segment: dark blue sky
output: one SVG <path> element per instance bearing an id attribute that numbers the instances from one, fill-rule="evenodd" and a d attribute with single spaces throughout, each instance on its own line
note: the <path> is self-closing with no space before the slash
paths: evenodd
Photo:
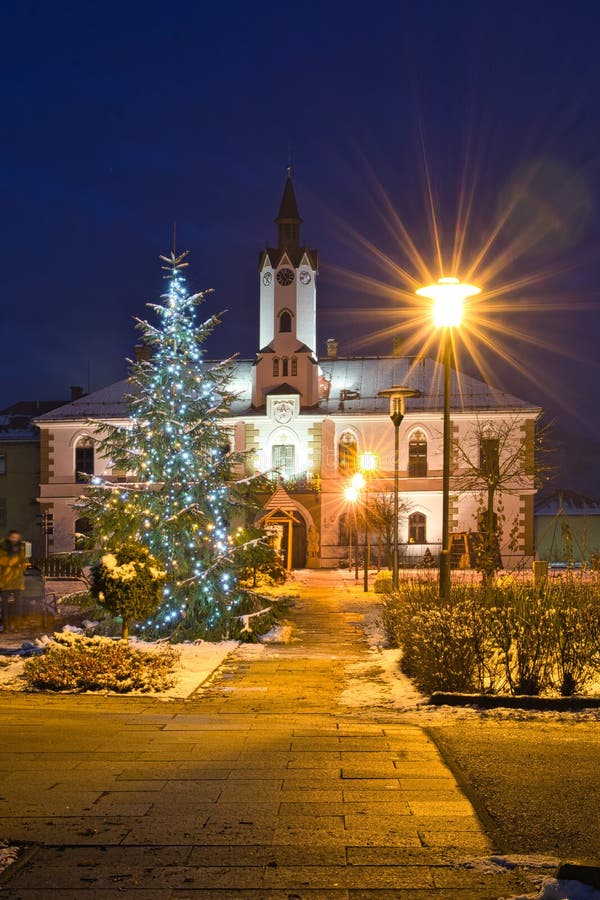
<path id="1" fill-rule="evenodd" d="M 600 439 L 597 387 L 599 244 L 600 56 L 597 51 L 599 16 L 596 3 L 478 2 L 248 4 L 126 2 L 101 4 L 13 2 L 3 13 L 0 91 L 3 123 L 0 151 L 0 192 L 3 224 L 2 307 L 2 406 L 22 398 L 66 397 L 69 384 L 98 387 L 122 376 L 135 339 L 132 321 L 162 291 L 158 254 L 170 247 L 173 220 L 177 221 L 179 247 L 190 249 L 190 285 L 215 288 L 205 312 L 227 307 L 230 313 L 209 346 L 210 357 L 236 352 L 248 357 L 257 350 L 258 310 L 257 253 L 266 240 L 272 242 L 288 151 L 292 146 L 295 184 L 307 242 L 320 250 L 319 319 L 320 352 L 327 336 L 338 336 L 341 352 L 388 352 L 392 340 L 366 341 L 376 329 L 391 325 L 399 300 L 349 285 L 342 272 L 352 270 L 397 286 L 398 276 L 361 245 L 357 235 L 416 275 L 377 192 L 379 185 L 435 270 L 422 168 L 426 154 L 439 217 L 447 242 L 453 233 L 459 190 L 474 190 L 465 254 L 469 259 L 514 197 L 519 197 L 489 256 L 512 250 L 488 288 L 554 270 L 554 275 L 509 296 L 511 308 L 497 314 L 548 346 L 513 340 L 510 348 L 540 374 L 541 386 L 494 362 L 494 378 L 511 391 L 544 405 L 577 429 L 577 417 L 589 420 L 591 434 Z M 557 225 L 525 251 L 526 237 L 541 217 Z M 522 176 L 532 165 L 536 174 L 523 195 Z"/>

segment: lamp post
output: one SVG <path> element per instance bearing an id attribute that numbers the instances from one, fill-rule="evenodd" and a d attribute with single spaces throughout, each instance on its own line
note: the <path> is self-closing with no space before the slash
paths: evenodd
<path id="1" fill-rule="evenodd" d="M 389 397 L 389 414 L 394 426 L 394 517 L 393 544 L 392 569 L 392 586 L 397 591 L 399 584 L 399 459 L 399 427 L 404 417 L 405 411 L 405 398 L 420 396 L 420 391 L 401 386 L 394 386 L 379 392 L 378 397 Z"/>
<path id="2" fill-rule="evenodd" d="M 480 293 L 481 289 L 473 285 L 462 283 L 455 277 L 442 277 L 436 283 L 418 289 L 416 293 L 433 301 L 432 313 L 435 326 L 441 329 L 442 356 L 444 372 L 443 417 L 443 468 L 442 491 L 442 543 L 440 556 L 439 579 L 440 597 L 444 600 L 449 600 L 451 579 L 450 574 L 449 520 L 450 448 L 450 389 L 452 346 L 452 329 L 461 324 L 465 299 Z"/>
<path id="3" fill-rule="evenodd" d="M 357 532 L 356 523 L 356 504 L 359 494 L 359 488 L 351 482 L 344 490 L 344 497 L 347 503 L 351 505 L 353 509 L 354 527 L 355 532 Z M 349 521 L 348 524 L 349 556 L 348 566 L 349 572 L 352 570 L 352 525 Z M 358 573 L 358 534 L 356 534 L 356 570 Z M 356 574 L 356 581 L 358 578 L 358 574 Z"/>
<path id="4" fill-rule="evenodd" d="M 364 555 L 364 567 L 363 588 L 364 592 L 368 592 L 368 575 L 370 564 L 370 544 L 369 521 L 368 507 L 369 493 L 369 476 L 377 469 L 377 456 L 373 452 L 365 451 L 359 455 L 359 464 L 363 480 L 365 491 L 365 496 L 364 513 L 365 517 L 364 532 L 364 542 L 365 546 Z"/>

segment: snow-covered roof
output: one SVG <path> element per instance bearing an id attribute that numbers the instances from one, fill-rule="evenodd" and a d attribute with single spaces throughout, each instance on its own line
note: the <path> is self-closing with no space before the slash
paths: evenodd
<path id="1" fill-rule="evenodd" d="M 389 400 L 378 396 L 380 391 L 395 385 L 403 385 L 420 391 L 422 396 L 406 400 L 406 411 L 442 409 L 443 396 L 443 368 L 436 360 L 394 356 L 390 357 L 372 357 L 326 358 L 320 361 L 322 398 L 317 409 L 325 415 L 388 413 Z M 72 420 L 101 420 L 124 418 L 128 416 L 126 396 L 134 391 L 134 387 L 126 378 L 67 404 L 35 419 L 41 423 Z M 451 405 L 454 410 L 539 410 L 536 406 L 507 393 L 496 390 L 478 379 L 451 371 Z M 236 398 L 231 407 L 231 416 L 264 414 L 264 409 L 256 410 L 251 406 L 253 360 L 235 360 L 234 373 L 230 387 Z M 314 414 L 315 408 L 307 411 Z"/>

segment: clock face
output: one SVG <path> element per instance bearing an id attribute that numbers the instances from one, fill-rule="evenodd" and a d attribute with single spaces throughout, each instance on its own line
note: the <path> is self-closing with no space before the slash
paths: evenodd
<path id="1" fill-rule="evenodd" d="M 272 273 L 270 272 L 265 272 L 263 276 L 263 283 L 265 286 L 269 286 L 272 282 Z"/>
<path id="2" fill-rule="evenodd" d="M 311 277 L 310 273 L 306 270 L 302 270 L 300 273 L 299 278 L 300 282 L 305 285 L 309 284 L 311 281 Z"/>
<path id="3" fill-rule="evenodd" d="M 277 274 L 277 280 L 281 285 L 285 286 L 289 286 L 293 282 L 294 278 L 294 273 L 291 269 L 287 268 L 282 268 Z"/>

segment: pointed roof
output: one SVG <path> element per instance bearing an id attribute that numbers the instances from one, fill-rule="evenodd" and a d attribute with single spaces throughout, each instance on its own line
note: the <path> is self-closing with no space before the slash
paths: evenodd
<path id="1" fill-rule="evenodd" d="M 278 215 L 274 222 L 278 224 L 286 222 L 301 224 L 302 220 L 299 214 L 295 193 L 290 173 L 288 172 L 281 201 Z"/>
<path id="2" fill-rule="evenodd" d="M 263 509 L 268 510 L 275 510 L 280 509 L 284 511 L 296 511 L 296 505 L 287 492 L 280 484 L 274 493 L 264 506 Z"/>

